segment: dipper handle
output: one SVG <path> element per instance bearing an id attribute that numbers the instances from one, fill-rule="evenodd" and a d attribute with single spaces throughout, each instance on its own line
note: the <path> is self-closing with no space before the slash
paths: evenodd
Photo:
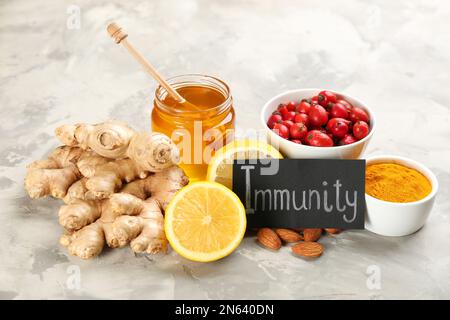
<path id="1" fill-rule="evenodd" d="M 187 101 L 172 87 L 142 55 L 128 42 L 127 35 L 120 26 L 113 22 L 107 26 L 107 31 L 117 44 L 120 44 L 128 50 L 128 51 L 155 80 L 167 91 L 170 96 L 180 103 L 186 103 Z"/>

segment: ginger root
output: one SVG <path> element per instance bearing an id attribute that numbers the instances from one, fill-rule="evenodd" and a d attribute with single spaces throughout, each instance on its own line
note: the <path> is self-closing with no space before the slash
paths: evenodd
<path id="1" fill-rule="evenodd" d="M 76 163 L 84 151 L 82 149 L 75 147 L 62 146 L 57 148 L 51 153 L 47 159 L 33 162 L 27 167 L 28 171 L 25 180 L 25 187 L 30 197 L 34 199 L 50 195 L 56 198 L 64 198 L 69 187 L 80 178 L 81 175 L 76 165 Z"/>
<path id="2" fill-rule="evenodd" d="M 87 233 L 83 230 L 95 221 L 101 226 L 107 245 L 112 248 L 123 247 L 129 243 L 134 252 L 143 252 L 152 253 L 165 252 L 167 247 L 167 241 L 164 234 L 163 223 L 163 211 L 174 194 L 189 182 L 181 168 L 171 167 L 160 172 L 154 174 L 144 179 L 134 181 L 126 185 L 120 193 L 112 194 L 108 199 L 97 201 L 76 200 L 70 204 L 62 206 L 59 212 L 59 222 L 68 232 L 62 236 L 60 242 L 69 248 L 70 253 L 84 259 L 90 258 L 102 252 L 97 250 L 87 250 L 86 246 L 92 246 L 92 232 Z M 93 254 L 88 256 L 87 252 Z"/>
<path id="3" fill-rule="evenodd" d="M 153 254 L 160 252 L 166 252 L 167 248 L 167 240 L 164 233 L 164 219 L 161 213 L 161 207 L 158 201 L 152 197 L 144 201 L 132 195 L 123 193 L 114 195 L 110 200 L 111 209 L 117 214 L 122 214 L 112 222 L 111 228 L 113 236 L 108 241 L 113 245 L 123 246 L 129 243 L 134 252 L 145 252 Z M 127 202 L 128 206 L 122 205 Z"/>
<path id="4" fill-rule="evenodd" d="M 105 163 L 96 167 L 94 175 L 87 179 L 86 184 L 85 184 L 88 191 L 86 193 L 86 198 L 91 199 L 103 199 L 107 198 L 112 194 L 119 190 L 122 187 L 123 183 L 130 182 L 139 178 L 145 178 L 148 174 L 148 172 L 142 169 L 132 159 L 126 158 L 128 159 L 122 159 Z"/>
<path id="5" fill-rule="evenodd" d="M 127 193 L 143 200 L 151 197 L 157 202 L 163 210 L 175 193 L 189 182 L 183 171 L 183 170 L 175 166 L 153 174 L 144 179 L 136 180 L 124 186 L 119 194 Z M 66 204 L 61 207 L 59 213 L 59 220 L 61 225 L 70 231 L 78 230 L 102 216 L 105 211 L 109 214 L 109 200 L 99 201 L 87 200 L 77 195 L 83 193 L 84 189 L 83 184 L 84 178 L 78 181 L 71 186 L 65 199 Z M 112 194 L 110 198 L 114 196 L 117 198 L 117 194 Z"/>
<path id="6" fill-rule="evenodd" d="M 80 158 L 77 163 L 77 166 L 80 172 L 83 176 L 88 178 L 93 176 L 95 174 L 96 170 L 96 169 L 109 162 L 114 160 L 99 155 L 92 151 L 85 151 Z"/>
<path id="7" fill-rule="evenodd" d="M 101 222 L 96 222 L 87 226 L 78 232 L 71 234 L 66 234 L 62 236 L 60 240 L 60 244 L 68 247 L 69 254 L 78 256 L 83 259 L 88 259 L 96 256 L 102 252 L 105 242 L 105 238 Z"/>
<path id="8" fill-rule="evenodd" d="M 61 236 L 60 243 L 68 248 L 69 253 L 84 259 L 88 259 L 96 256 L 102 252 L 105 242 L 112 248 L 118 248 L 123 247 L 129 243 L 133 251 L 137 253 L 143 252 L 154 254 L 167 251 L 167 240 L 164 233 L 164 220 L 160 205 L 155 199 L 151 198 L 144 201 L 132 195 L 119 193 L 113 200 L 105 200 L 109 203 L 103 203 L 105 210 L 105 216 L 75 232 L 67 232 Z M 117 206 L 112 213 L 107 209 L 112 202 L 116 203 Z M 111 222 L 107 216 L 116 216 Z"/>
<path id="9" fill-rule="evenodd" d="M 100 254 L 106 244 L 113 248 L 122 247 L 129 244 L 134 252 L 145 252 L 149 253 L 166 252 L 167 242 L 163 229 L 165 208 L 175 193 L 189 182 L 182 169 L 175 165 L 179 156 L 178 150 L 168 137 L 159 133 L 138 133 L 122 122 L 116 121 L 108 121 L 95 125 L 82 124 L 62 126 L 56 129 L 57 136 L 65 145 L 55 149 L 47 159 L 34 162 L 28 166 L 28 170 L 25 180 L 25 187 L 31 198 L 36 198 L 49 195 L 62 199 L 66 203 L 59 209 L 59 222 L 66 229 L 59 242 L 68 248 L 68 253 L 87 260 Z"/>
<path id="10" fill-rule="evenodd" d="M 150 133 L 142 132 L 138 133 L 123 122 L 115 120 L 112 120 L 101 123 L 92 125 L 88 124 L 64 125 L 59 127 L 55 130 L 56 135 L 63 144 L 69 146 L 76 146 L 86 150 L 90 149 L 99 155 L 108 158 L 114 159 L 131 158 L 140 167 L 144 170 L 152 172 L 156 172 L 178 163 L 180 158 L 179 151 L 170 138 L 160 133 Z"/>
<path id="11" fill-rule="evenodd" d="M 63 199 L 63 201 L 67 204 L 69 204 L 79 199 L 84 200 L 86 200 L 86 192 L 88 191 L 86 187 L 87 178 L 86 177 L 82 177 L 82 178 L 73 183 L 68 189 L 66 193 L 66 195 Z"/>
<path id="12" fill-rule="evenodd" d="M 126 156 L 126 151 L 131 139 L 134 134 L 134 130 L 125 123 L 120 121 L 110 120 L 105 122 L 93 125 L 87 124 L 63 125 L 55 129 L 56 136 L 64 145 L 71 146 L 76 146 L 85 150 L 90 149 L 101 156 L 108 158 L 121 158 Z"/>

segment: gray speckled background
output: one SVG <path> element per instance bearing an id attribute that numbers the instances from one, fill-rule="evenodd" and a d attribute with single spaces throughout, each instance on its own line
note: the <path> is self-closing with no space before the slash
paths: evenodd
<path id="1" fill-rule="evenodd" d="M 167 1 L 59 1 L 55 0 L 33 1 L 16 0 L 0 2 L 0 299 L 35 298 L 117 298 L 121 299 L 190 298 L 244 299 L 315 298 L 337 299 L 450 298 L 450 150 L 449 146 L 450 98 L 450 7 L 449 1 L 360 1 L 354 0 L 332 1 L 203 1 L 199 0 Z M 188 73 L 204 73 L 218 76 L 230 84 L 235 100 L 238 128 L 259 127 L 259 108 L 272 96 L 288 89 L 304 87 L 326 87 L 347 92 L 362 99 L 375 110 L 378 118 L 378 129 L 367 151 L 367 155 L 386 153 L 411 157 L 426 164 L 437 174 L 441 187 L 432 215 L 424 228 L 414 235 L 400 238 L 386 238 L 362 231 L 349 232 L 322 240 L 327 252 L 317 261 L 305 261 L 291 255 L 289 247 L 274 253 L 257 246 L 254 237 L 247 237 L 237 251 L 227 259 L 209 264 L 191 263 L 173 253 L 150 261 L 144 256 L 135 257 L 129 249 L 107 250 L 97 259 L 88 262 L 71 257 L 57 244 L 61 230 L 56 217 L 60 203 L 52 199 L 30 201 L 23 190 L 24 166 L 33 159 L 45 156 L 58 143 L 51 135 L 56 125 L 69 122 L 96 122 L 111 117 L 126 120 L 139 129 L 149 129 L 149 105 L 156 85 L 122 49 L 113 44 L 104 31 L 110 20 L 116 20 L 128 30 L 131 39 L 166 76 Z M 69 29 L 67 23 L 72 2 L 81 8 L 81 29 Z M 380 270 L 380 289 L 368 286 L 370 265 Z"/>

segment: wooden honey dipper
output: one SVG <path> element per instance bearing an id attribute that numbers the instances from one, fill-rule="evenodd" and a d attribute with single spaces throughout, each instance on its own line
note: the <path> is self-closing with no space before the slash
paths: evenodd
<path id="1" fill-rule="evenodd" d="M 199 110 L 198 107 L 190 103 L 177 92 L 159 73 L 150 63 L 150 62 L 143 57 L 127 40 L 128 34 L 124 32 L 122 28 L 115 23 L 110 23 L 107 27 L 107 31 L 117 44 L 120 44 L 128 50 L 128 51 L 155 80 L 167 91 L 169 95 L 173 97 L 179 103 L 189 107 L 194 110 Z"/>

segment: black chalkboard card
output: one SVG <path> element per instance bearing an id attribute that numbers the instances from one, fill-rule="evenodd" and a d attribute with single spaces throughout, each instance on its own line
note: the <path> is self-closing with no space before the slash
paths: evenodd
<path id="1" fill-rule="evenodd" d="M 264 159 L 262 160 L 235 160 L 233 166 L 233 191 L 239 196 L 247 211 L 247 228 L 263 227 L 306 228 L 323 228 L 364 229 L 365 201 L 365 160 L 336 160 L 314 159 Z"/>

